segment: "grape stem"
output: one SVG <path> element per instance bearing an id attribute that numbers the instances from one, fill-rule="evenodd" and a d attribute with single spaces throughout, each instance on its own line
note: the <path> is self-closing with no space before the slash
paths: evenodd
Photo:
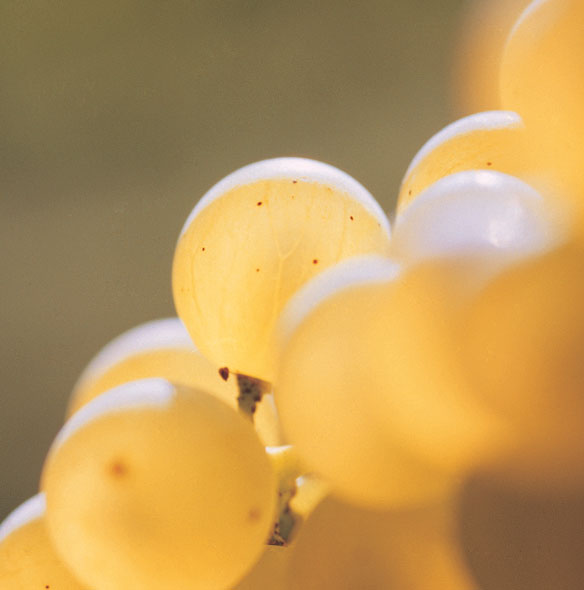
<path id="1" fill-rule="evenodd" d="M 271 385 L 267 382 L 260 379 L 248 376 L 240 373 L 236 373 L 239 394 L 237 400 L 240 413 L 253 422 L 253 417 L 258 403 L 261 401 L 263 394 L 271 390 Z"/>

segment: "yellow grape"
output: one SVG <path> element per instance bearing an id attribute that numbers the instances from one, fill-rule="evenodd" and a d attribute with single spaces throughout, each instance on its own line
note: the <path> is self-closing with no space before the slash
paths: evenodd
<path id="1" fill-rule="evenodd" d="M 66 423 L 52 446 L 43 471 L 42 488 L 46 493 L 48 526 L 58 552 L 77 576 L 89 586 L 100 590 L 180 588 L 217 590 L 230 588 L 250 570 L 261 554 L 274 522 L 276 486 L 275 477 L 264 449 L 248 420 L 216 398 L 199 390 L 175 386 L 162 379 L 147 379 L 124 384 L 100 396 L 85 406 Z"/>
<path id="2" fill-rule="evenodd" d="M 399 213 L 423 191 L 440 179 L 451 174 L 467 170 L 491 169 L 517 176 L 524 174 L 530 169 L 526 156 L 524 126 L 520 116 L 515 113 L 507 111 L 491 111 L 468 116 L 449 125 L 431 138 L 420 150 L 412 161 L 403 179 L 399 194 L 397 207 Z"/>
<path id="3" fill-rule="evenodd" d="M 524 11 L 510 34 L 501 63 L 500 82 L 502 107 L 516 111 L 522 116 L 529 134 L 529 143 L 540 167 L 554 170 L 557 178 L 564 188 L 573 205 L 577 206 L 581 213 L 584 194 L 584 176 L 581 171 L 584 152 L 584 86 L 581 79 L 584 68 L 584 3 L 580 0 L 534 0 Z"/>
<path id="4" fill-rule="evenodd" d="M 581 439 L 582 425 L 584 418 L 584 319 L 581 306 L 584 299 L 584 252 L 580 244 L 568 243 L 547 253 L 524 262 L 500 275 L 489 284 L 469 307 L 468 323 L 461 349 L 465 354 L 474 389 L 494 408 L 508 419 L 519 440 L 515 465 L 525 477 L 552 480 L 584 482 L 584 450 Z"/>
<path id="5" fill-rule="evenodd" d="M 280 312 L 290 297 L 313 276 L 341 260 L 360 254 L 386 254 L 389 241 L 389 224 L 382 210 L 367 190 L 345 173 L 323 163 L 297 158 L 281 158 L 257 163 L 238 170 L 215 185 L 199 202 L 189 217 L 179 238 L 173 265 L 173 289 L 176 308 L 196 344 L 204 354 L 219 366 L 268 381 L 273 379 L 275 358 L 273 331 Z"/>
<path id="6" fill-rule="evenodd" d="M 434 505 L 407 511 L 376 511 L 359 508 L 328 497 L 309 516 L 291 549 L 289 565 L 289 590 L 321 590 L 328 587 L 337 590 L 378 590 L 382 589 L 421 590 L 476 590 L 476 586 L 466 570 L 455 541 L 454 515 L 451 506 Z"/>
<path id="7" fill-rule="evenodd" d="M 11 513 L 0 526 L 0 587 L 4 590 L 38 590 L 51 588 L 57 590 L 82 590 L 87 587 L 76 580 L 57 555 L 49 538 L 45 524 L 45 501 L 44 494 L 38 494 L 27 501 Z"/>
<path id="8" fill-rule="evenodd" d="M 500 62 L 507 37 L 513 25 L 530 0 L 472 0 L 465 4 L 455 49 L 453 75 L 453 96 L 455 105 L 461 114 L 467 114 L 500 108 L 499 81 Z"/>
<path id="9" fill-rule="evenodd" d="M 397 216 L 392 237 L 391 252 L 395 259 L 407 266 L 425 260 L 447 258 L 471 261 L 458 285 L 470 291 L 505 267 L 521 259 L 547 249 L 561 237 L 563 225 L 560 214 L 534 189 L 519 179 L 499 172 L 470 170 L 450 175 L 437 181 L 424 191 Z"/>
<path id="10" fill-rule="evenodd" d="M 291 551 L 289 547 L 285 547 L 273 545 L 267 545 L 262 555 L 259 560 L 245 578 L 236 585 L 232 590 L 286 590 L 288 577 L 288 565 Z"/>
<path id="11" fill-rule="evenodd" d="M 203 389 L 236 408 L 238 393 L 236 379 L 232 377 L 226 381 L 221 378 L 217 367 L 198 352 L 179 318 L 166 318 L 145 323 L 122 334 L 106 345 L 92 360 L 83 372 L 74 388 L 68 408 L 68 417 L 103 392 L 129 381 L 153 377 L 165 378 L 174 383 Z M 277 445 L 281 443 L 277 416 L 272 397 L 269 393 L 258 406 L 254 418 L 256 428 L 265 445 Z"/>
<path id="12" fill-rule="evenodd" d="M 429 429 L 436 436 L 432 423 L 440 420 L 436 408 L 425 410 L 415 407 L 417 402 L 410 389 L 394 389 L 392 379 L 393 367 L 404 362 L 398 341 L 392 341 L 394 318 L 403 312 L 393 305 L 393 293 L 399 280 L 397 266 L 384 258 L 367 257 L 344 262 L 316 278 L 294 297 L 284 312 L 280 328 L 282 344 L 281 361 L 275 386 L 275 395 L 284 433 L 307 468 L 322 476 L 329 482 L 334 493 L 364 505 L 383 506 L 418 503 L 450 490 L 450 478 L 413 449 L 412 437 L 420 436 L 416 429 Z M 396 407 L 394 413 L 379 410 L 379 397 L 389 398 Z M 435 453 L 446 453 L 444 441 L 433 436 L 431 443 Z M 469 419 L 469 429 L 476 435 L 478 426 Z M 466 430 L 457 424 L 457 432 Z M 458 438 L 455 446 L 462 447 Z"/>

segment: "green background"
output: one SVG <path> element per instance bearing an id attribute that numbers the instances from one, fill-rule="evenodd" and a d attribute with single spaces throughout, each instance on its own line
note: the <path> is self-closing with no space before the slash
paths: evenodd
<path id="1" fill-rule="evenodd" d="M 451 66 L 463 0 L 282 1 L 266 0 L 81 1 L 1 0 L 0 5 L 0 347 L 0 518 L 36 491 L 45 454 L 61 423 L 72 384 L 91 357 L 110 339 L 136 324 L 174 313 L 170 285 L 171 260 L 178 231 L 199 197 L 215 182 L 238 167 L 263 158 L 290 155 L 310 157 L 336 165 L 364 183 L 390 214 L 407 163 L 433 133 L 457 117 L 450 100 Z M 533 499 L 502 491 L 498 483 L 477 481 L 467 488 L 464 528 L 470 550 L 488 589 L 577 588 L 570 583 L 584 577 L 572 548 L 584 538 L 574 521 L 582 522 L 581 498 Z"/>

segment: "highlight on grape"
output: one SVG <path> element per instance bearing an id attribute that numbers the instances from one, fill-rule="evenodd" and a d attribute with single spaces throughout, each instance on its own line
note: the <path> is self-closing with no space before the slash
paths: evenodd
<path id="1" fill-rule="evenodd" d="M 502 473 L 519 490 L 553 490 L 574 495 L 584 493 L 584 180 L 584 3 L 580 0 L 518 1 L 504 14 L 508 37 L 488 35 L 481 20 L 469 21 L 477 30 L 475 42 L 496 43 L 498 83 L 490 67 L 478 86 L 494 109 L 465 116 L 428 139 L 405 172 L 392 225 L 372 195 L 358 182 L 333 166 L 301 158 L 279 158 L 251 164 L 223 178 L 198 201 L 179 236 L 171 274 L 177 317 L 155 320 L 126 332 L 105 346 L 85 368 L 72 392 L 65 422 L 48 452 L 39 493 L 14 510 L 0 526 L 0 585 L 1 589 L 106 590 L 258 590 L 327 589 L 472 590 L 484 585 L 465 560 L 456 519 L 461 482 L 476 468 Z M 459 68 L 461 104 L 477 104 L 476 87 L 482 71 Z"/>

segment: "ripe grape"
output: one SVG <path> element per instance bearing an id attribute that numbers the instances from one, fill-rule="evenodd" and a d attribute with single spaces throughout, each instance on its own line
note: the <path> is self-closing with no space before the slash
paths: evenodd
<path id="1" fill-rule="evenodd" d="M 124 384 L 96 398 L 73 416 L 57 436 L 47 459 L 41 484 L 47 498 L 47 522 L 57 550 L 68 565 L 87 585 L 105 590 L 124 588 L 142 590 L 165 588 L 224 589 L 233 585 L 248 572 L 260 556 L 274 522 L 276 481 L 266 453 L 249 421 L 216 398 L 199 390 L 175 386 L 161 379 L 148 379 Z"/>
<path id="2" fill-rule="evenodd" d="M 525 261 L 494 279 L 469 307 L 466 333 L 461 348 L 467 361 L 474 390 L 511 423 L 518 439 L 512 464 L 519 473 L 516 478 L 551 485 L 551 481 L 584 483 L 584 453 L 581 443 L 581 427 L 584 416 L 584 319 L 581 311 L 584 298 L 584 251 L 581 244 L 570 242 L 542 255 Z"/>
<path id="3" fill-rule="evenodd" d="M 467 170 L 491 169 L 513 175 L 519 176 L 529 170 L 529 163 L 526 158 L 525 139 L 525 129 L 520 116 L 510 111 L 490 111 L 472 115 L 459 120 L 447 126 L 429 140 L 414 157 L 403 179 L 399 194 L 397 208 L 399 213 L 423 191 L 440 179 L 448 175 Z"/>
<path id="4" fill-rule="evenodd" d="M 133 380 L 154 377 L 164 378 L 174 383 L 199 388 L 211 393 L 231 406 L 236 408 L 238 392 L 235 378 L 222 379 L 218 368 L 197 351 L 181 321 L 177 318 L 168 318 L 149 322 L 136 327 L 119 336 L 108 344 L 93 358 L 80 377 L 73 391 L 68 410 L 69 416 L 100 394 L 114 387 Z M 258 405 L 254 418 L 254 423 L 260 437 L 266 445 L 277 445 L 281 442 L 277 415 L 271 394 L 267 394 Z"/>
<path id="5" fill-rule="evenodd" d="M 37 494 L 13 511 L 0 526 L 0 585 L 3 590 L 31 590 L 52 588 L 56 590 L 82 590 L 87 587 L 76 580 L 58 556 L 47 533 L 45 519 L 45 494 Z"/>
<path id="6" fill-rule="evenodd" d="M 520 259 L 548 249 L 562 235 L 560 218 L 540 193 L 519 179 L 494 171 L 465 171 L 442 178 L 424 191 L 397 216 L 392 237 L 391 252 L 395 259 L 408 266 L 429 259 L 450 258 L 458 262 L 469 261 L 458 283 L 464 291 L 472 290 L 505 267 Z"/>
<path id="7" fill-rule="evenodd" d="M 387 368 L 401 361 L 399 354 L 393 359 L 385 345 L 388 333 L 393 329 L 388 314 L 391 304 L 391 292 L 400 269 L 390 260 L 367 257 L 347 261 L 317 277 L 292 299 L 282 318 L 282 354 L 274 391 L 284 432 L 306 466 L 329 481 L 334 492 L 357 503 L 374 506 L 415 503 L 444 492 L 449 485 L 446 476 L 427 464 L 408 447 L 409 430 L 416 427 L 415 420 L 399 427 L 391 417 L 378 411 L 376 397 L 399 395 L 399 405 L 407 405 L 403 392 L 393 392 Z"/>
<path id="8" fill-rule="evenodd" d="M 389 224 L 379 205 L 361 185 L 344 173 L 326 164 L 298 158 L 283 158 L 256 163 L 238 170 L 215 185 L 199 202 L 187 220 L 178 242 L 173 265 L 173 291 L 177 311 L 200 350 L 219 366 L 226 366 L 232 371 L 269 381 L 273 379 L 275 358 L 273 331 L 278 317 L 287 300 L 309 279 L 340 260 L 361 254 L 387 252 L 389 240 Z"/>
<path id="9" fill-rule="evenodd" d="M 584 3 L 580 0 L 535 0 L 526 8 L 510 34 L 502 59 L 500 77 L 502 107 L 518 112 L 525 122 L 532 153 L 542 170 L 554 170 L 557 182 L 564 188 L 566 199 L 582 213 L 582 197 L 584 193 L 584 177 L 581 172 L 584 153 L 584 86 L 581 79 L 584 68 Z"/>
<path id="10" fill-rule="evenodd" d="M 499 80 L 500 62 L 508 34 L 524 8 L 529 4 L 530 0 L 471 0 L 465 4 L 456 46 L 452 86 L 455 105 L 462 114 L 479 112 L 500 107 Z"/>
<path id="11" fill-rule="evenodd" d="M 310 515 L 291 549 L 289 585 L 290 590 L 320 590 L 324 588 L 339 590 L 376 590 L 390 588 L 414 590 L 476 590 L 475 586 L 465 568 L 455 541 L 454 518 L 451 505 L 435 505 L 404 511 L 377 511 L 358 508 L 330 497 L 324 500 Z"/>

